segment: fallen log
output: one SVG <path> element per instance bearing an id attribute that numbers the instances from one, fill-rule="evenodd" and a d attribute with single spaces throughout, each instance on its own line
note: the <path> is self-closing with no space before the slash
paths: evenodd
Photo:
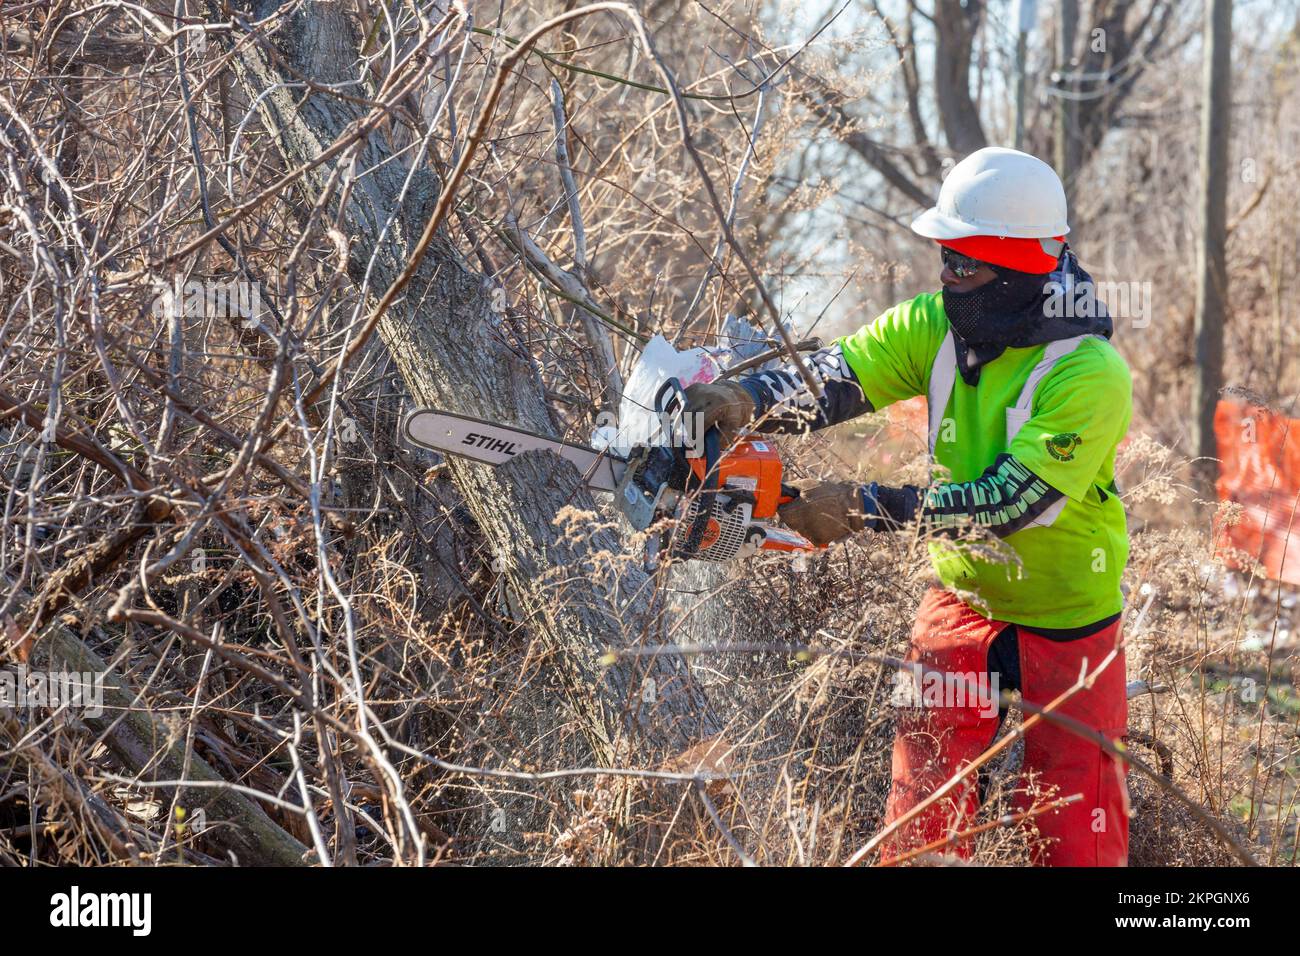
<path id="1" fill-rule="evenodd" d="M 182 780 L 198 784 L 184 792 L 188 820 L 201 810 L 206 823 L 203 838 L 244 865 L 302 865 L 311 850 L 276 824 L 252 798 L 236 790 L 197 754 L 190 753 L 187 768 L 183 735 L 170 728 L 144 706 L 138 693 L 113 671 L 81 638 L 56 622 L 48 627 L 30 646 L 26 662 L 29 669 L 57 673 L 91 674 L 103 696 L 94 700 L 99 716 L 78 715 L 88 728 L 101 736 L 105 745 L 128 774 L 148 782 Z"/>

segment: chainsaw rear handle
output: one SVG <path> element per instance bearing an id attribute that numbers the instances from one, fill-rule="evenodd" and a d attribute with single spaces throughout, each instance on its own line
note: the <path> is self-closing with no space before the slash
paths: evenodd
<path id="1" fill-rule="evenodd" d="M 660 425 L 662 429 L 664 413 L 670 416 L 677 415 L 675 425 L 684 435 L 685 429 L 685 413 L 687 401 L 684 388 L 677 377 L 669 377 L 660 387 L 655 394 L 654 401 L 655 410 L 660 416 Z M 670 433 L 667 437 L 669 446 L 674 444 L 677 436 Z"/>

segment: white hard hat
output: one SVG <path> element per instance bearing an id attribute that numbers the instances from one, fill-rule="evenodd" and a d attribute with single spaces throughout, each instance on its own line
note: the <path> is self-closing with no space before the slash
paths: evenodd
<path id="1" fill-rule="evenodd" d="M 991 236 L 1009 238 L 1044 238 L 1062 236 L 1068 233 L 1066 196 L 1061 181 L 1051 166 L 1031 155 L 1005 147 L 985 147 L 973 153 L 954 166 L 943 181 L 937 203 L 914 220 L 910 228 L 921 236 L 937 240 L 954 240 L 977 236 Z"/>

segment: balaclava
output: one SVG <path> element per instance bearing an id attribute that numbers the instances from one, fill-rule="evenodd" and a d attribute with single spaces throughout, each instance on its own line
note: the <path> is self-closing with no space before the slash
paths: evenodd
<path id="1" fill-rule="evenodd" d="M 1046 274 L 1020 272 L 1000 265 L 989 265 L 996 275 L 994 280 L 969 292 L 959 293 L 943 288 L 942 301 L 957 347 L 958 369 L 967 385 L 976 386 L 981 368 L 998 357 L 1009 347 L 1026 347 L 1089 332 L 1111 336 L 1113 326 L 1104 306 L 1097 302 L 1099 314 L 1091 316 L 1064 315 L 1071 310 L 1049 307 L 1054 296 L 1058 306 L 1064 289 L 1069 295 L 1082 282 L 1091 282 L 1090 276 L 1079 267 L 1073 253 L 1067 249 L 1062 252 L 1055 270 Z"/>

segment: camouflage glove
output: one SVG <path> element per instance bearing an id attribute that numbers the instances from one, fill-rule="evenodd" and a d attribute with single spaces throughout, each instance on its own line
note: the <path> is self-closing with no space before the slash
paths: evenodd
<path id="1" fill-rule="evenodd" d="M 801 480 L 791 484 L 801 492 L 798 498 L 778 508 L 778 514 L 784 524 L 819 546 L 824 546 L 865 528 L 861 485 L 850 482 L 822 482 L 815 480 Z"/>
<path id="2" fill-rule="evenodd" d="M 694 426 L 691 416 L 697 415 L 702 417 L 697 434 L 701 435 L 715 425 L 730 439 L 752 422 L 756 409 L 756 403 L 748 390 L 737 382 L 720 380 L 713 382 L 690 385 L 685 391 L 687 420 Z"/>

